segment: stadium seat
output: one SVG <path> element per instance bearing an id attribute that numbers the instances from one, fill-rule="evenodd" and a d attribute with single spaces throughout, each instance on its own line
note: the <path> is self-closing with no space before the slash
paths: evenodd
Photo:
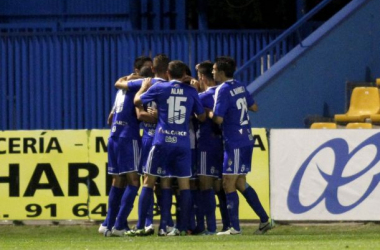
<path id="1" fill-rule="evenodd" d="M 351 97 L 350 105 L 348 110 L 346 114 L 339 114 L 335 115 L 335 121 L 339 123 L 358 122 L 363 122 L 367 119 L 372 115 L 380 113 L 380 98 L 379 89 L 376 87 L 356 87 L 353 91 Z"/>
<path id="2" fill-rule="evenodd" d="M 375 115 L 371 115 L 370 118 L 371 122 L 374 124 L 380 124 L 380 114 L 373 114 Z"/>
<path id="3" fill-rule="evenodd" d="M 335 129 L 337 128 L 337 124 L 332 122 L 316 122 L 311 125 L 310 129 Z"/>
<path id="4" fill-rule="evenodd" d="M 375 115 L 371 115 L 370 118 L 372 123 L 380 124 L 380 114 L 373 114 Z M 376 85 L 379 89 L 380 87 L 380 78 L 377 78 L 376 81 Z"/>
<path id="5" fill-rule="evenodd" d="M 346 129 L 372 129 L 372 124 L 370 123 L 349 123 L 346 125 Z"/>

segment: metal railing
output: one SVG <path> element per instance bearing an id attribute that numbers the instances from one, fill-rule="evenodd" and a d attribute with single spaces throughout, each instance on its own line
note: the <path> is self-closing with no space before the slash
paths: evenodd
<path id="1" fill-rule="evenodd" d="M 236 70 L 234 77 L 238 79 L 247 83 L 254 81 L 258 77 L 263 74 L 275 64 L 279 60 L 300 43 L 302 47 L 302 40 L 313 31 L 308 22 L 314 16 L 331 2 L 334 0 L 324 0 L 316 6 L 299 20 L 270 43 L 250 59 L 244 63 L 241 67 Z M 304 28 L 302 31 L 306 34 L 301 35 L 301 29 Z"/>

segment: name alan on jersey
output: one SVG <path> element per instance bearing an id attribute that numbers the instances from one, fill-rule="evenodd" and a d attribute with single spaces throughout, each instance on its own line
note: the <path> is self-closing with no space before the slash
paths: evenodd
<path id="1" fill-rule="evenodd" d="M 171 90 L 171 94 L 179 95 L 183 95 L 183 89 L 181 88 L 172 88 Z"/>
<path id="2" fill-rule="evenodd" d="M 245 87 L 241 86 L 236 88 L 232 90 L 230 90 L 231 97 L 232 96 L 234 96 L 245 92 Z"/>

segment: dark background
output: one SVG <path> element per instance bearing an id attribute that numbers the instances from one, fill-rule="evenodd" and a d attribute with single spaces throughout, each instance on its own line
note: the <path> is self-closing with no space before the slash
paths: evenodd
<path id="1" fill-rule="evenodd" d="M 209 29 L 284 29 L 289 27 L 297 21 L 297 4 L 298 0 L 208 0 L 203 2 L 207 2 L 207 16 Z M 334 0 L 321 11 L 312 21 L 325 21 L 345 5 L 352 0 Z M 187 0 L 187 23 L 189 29 L 198 29 L 198 10 L 199 12 L 198 0 Z M 323 0 L 301 0 L 302 6 L 302 13 L 306 13 Z"/>

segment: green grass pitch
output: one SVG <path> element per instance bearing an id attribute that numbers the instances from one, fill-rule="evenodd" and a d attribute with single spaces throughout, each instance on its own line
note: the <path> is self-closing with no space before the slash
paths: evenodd
<path id="1" fill-rule="evenodd" d="M 133 250 L 144 249 L 154 250 L 158 249 L 173 250 L 218 250 L 222 249 L 239 250 L 248 250 L 252 249 L 263 250 L 274 250 L 289 249 L 293 250 L 304 249 L 330 249 L 334 250 L 341 249 L 380 249 L 380 224 L 372 223 L 349 223 L 315 224 L 279 225 L 264 235 L 252 235 L 257 226 L 256 222 L 251 224 L 242 224 L 243 235 L 234 236 L 204 236 L 160 237 L 156 235 L 145 237 L 110 237 L 106 238 L 97 232 L 98 225 L 24 225 L 20 226 L 10 225 L 0 225 L 0 249 L 81 249 L 85 250 L 96 249 L 110 250 L 121 249 Z"/>

